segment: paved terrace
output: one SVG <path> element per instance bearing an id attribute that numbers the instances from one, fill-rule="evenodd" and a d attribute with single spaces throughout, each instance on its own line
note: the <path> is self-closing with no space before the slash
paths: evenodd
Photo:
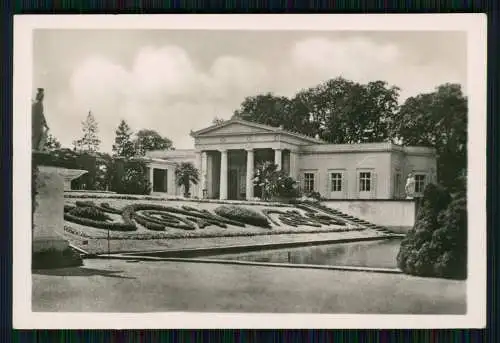
<path id="1" fill-rule="evenodd" d="M 165 261 L 157 262 L 87 259 L 84 267 L 53 270 L 33 271 L 32 311 L 89 312 L 164 312 L 169 311 L 315 313 L 388 314 L 464 314 L 466 310 L 466 282 L 416 277 L 399 274 L 366 273 L 360 272 L 266 267 L 260 266 L 226 265 Z"/>

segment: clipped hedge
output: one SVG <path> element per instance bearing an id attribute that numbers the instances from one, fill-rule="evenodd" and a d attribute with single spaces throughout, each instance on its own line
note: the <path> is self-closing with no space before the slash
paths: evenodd
<path id="1" fill-rule="evenodd" d="M 74 202 L 77 207 L 94 207 L 97 205 L 92 201 L 85 201 L 78 200 Z"/>
<path id="2" fill-rule="evenodd" d="M 103 212 L 103 211 L 96 207 L 75 207 L 68 212 L 69 215 L 77 217 L 89 219 L 99 221 L 106 221 L 112 219 L 107 215 Z"/>
<path id="3" fill-rule="evenodd" d="M 213 211 L 219 216 L 247 224 L 266 228 L 270 228 L 269 222 L 267 218 L 261 214 L 257 212 L 244 207 L 234 206 L 220 206 Z"/>
<path id="4" fill-rule="evenodd" d="M 165 230 L 165 227 L 169 227 L 187 230 L 194 230 L 195 226 L 188 220 L 171 215 L 165 213 L 161 215 L 163 218 L 154 217 L 152 214 L 156 214 L 163 213 L 160 211 L 152 211 L 148 213 L 135 213 L 133 217 L 136 221 L 145 226 L 149 229 L 150 223 L 154 231 L 160 224 Z M 142 224 L 144 221 L 147 225 Z"/>
<path id="5" fill-rule="evenodd" d="M 108 203 L 105 202 L 100 204 L 100 207 L 103 211 L 115 214 L 122 214 L 122 210 L 120 210 L 110 206 L 109 203 Z"/>
<path id="6" fill-rule="evenodd" d="M 114 231 L 134 231 L 138 229 L 133 221 L 121 223 L 119 222 L 109 222 L 89 219 L 72 215 L 69 212 L 64 214 L 64 219 L 70 222 L 73 222 L 77 224 L 103 229 L 108 229 Z"/>
<path id="7" fill-rule="evenodd" d="M 64 205 L 64 213 L 68 212 L 74 209 L 75 207 L 76 209 L 76 206 L 68 205 Z"/>
<path id="8" fill-rule="evenodd" d="M 302 206 L 304 207 L 299 207 L 305 210 L 307 208 L 307 210 L 304 217 L 299 211 L 295 210 L 290 210 L 285 212 L 277 210 L 269 209 L 264 209 L 263 212 L 272 223 L 276 225 L 281 225 L 271 218 L 270 214 L 279 214 L 278 218 L 283 224 L 295 227 L 301 226 L 305 226 L 320 227 L 323 225 L 329 226 L 332 225 L 345 226 L 345 223 L 338 221 L 334 218 L 330 216 L 321 214 L 312 209 Z"/>
<path id="9" fill-rule="evenodd" d="M 222 228 L 227 228 L 226 224 L 238 226 L 244 226 L 244 224 L 224 218 L 221 218 L 205 210 L 189 209 L 178 208 L 167 206 L 152 204 L 133 204 L 125 207 L 122 215 L 125 221 L 135 220 L 140 224 L 149 229 L 158 231 L 163 230 L 167 227 L 177 228 L 187 230 L 192 230 L 196 229 L 194 223 L 198 222 L 198 220 L 192 221 L 173 215 L 174 214 L 178 214 L 196 218 L 203 220 L 202 226 L 206 228 L 207 224 L 218 226 Z M 155 217 L 152 215 L 159 215 L 163 217 Z M 137 213 L 141 210 L 142 214 Z"/>
<path id="10" fill-rule="evenodd" d="M 133 214 L 133 218 L 134 218 L 136 222 L 150 230 L 157 231 L 165 231 L 165 229 L 166 225 L 160 224 L 147 219 L 139 215 L 135 214 Z"/>

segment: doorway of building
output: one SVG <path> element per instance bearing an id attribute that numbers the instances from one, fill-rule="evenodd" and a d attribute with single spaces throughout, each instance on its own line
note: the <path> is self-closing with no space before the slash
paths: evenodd
<path id="1" fill-rule="evenodd" d="M 153 192 L 167 192 L 167 170 L 165 169 L 154 169 L 153 172 Z"/>

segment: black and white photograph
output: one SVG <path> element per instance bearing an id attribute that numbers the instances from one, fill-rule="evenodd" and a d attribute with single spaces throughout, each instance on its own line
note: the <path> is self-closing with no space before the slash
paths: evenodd
<path id="1" fill-rule="evenodd" d="M 13 159 L 14 327 L 19 329 L 88 328 L 217 328 L 232 327 L 265 328 L 481 328 L 486 324 L 486 21 L 485 15 L 309 15 L 15 16 L 14 36 L 14 154 Z"/>

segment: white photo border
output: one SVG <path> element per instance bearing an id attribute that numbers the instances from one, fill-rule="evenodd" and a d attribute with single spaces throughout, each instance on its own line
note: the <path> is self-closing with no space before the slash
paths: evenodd
<path id="1" fill-rule="evenodd" d="M 384 328 L 483 328 L 486 324 L 486 271 L 487 267 L 486 250 L 486 93 L 486 14 L 350 14 L 269 15 L 15 15 L 14 20 L 13 166 L 13 326 L 17 329 L 158 329 L 181 328 L 326 328 L 359 329 Z M 463 315 L 301 314 L 192 313 L 183 312 L 151 313 L 91 313 L 33 312 L 31 305 L 31 219 L 30 183 L 31 147 L 30 140 L 31 122 L 30 109 L 33 86 L 33 30 L 42 28 L 53 29 L 132 29 L 213 30 L 291 30 L 328 31 L 332 30 L 371 31 L 467 31 L 467 73 L 469 109 L 468 132 L 468 226 L 471 230 L 468 236 L 468 248 L 467 313 Z"/>

